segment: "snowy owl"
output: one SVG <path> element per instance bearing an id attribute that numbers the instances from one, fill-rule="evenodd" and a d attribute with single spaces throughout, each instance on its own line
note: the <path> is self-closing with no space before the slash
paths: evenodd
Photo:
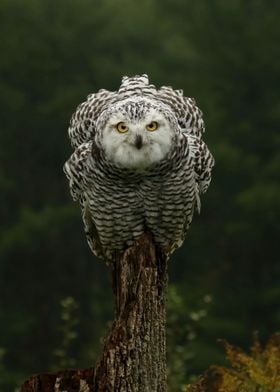
<path id="1" fill-rule="evenodd" d="M 182 90 L 177 90 L 164 86 L 158 89 L 149 82 L 147 75 L 130 77 L 124 76 L 119 90 L 113 92 L 102 89 L 95 94 L 89 95 L 86 101 L 79 105 L 70 122 L 69 135 L 74 152 L 64 166 L 64 170 L 69 181 L 72 197 L 80 203 L 86 236 L 90 247 L 95 255 L 107 261 L 112 260 L 114 252 L 124 250 L 145 232 L 149 231 L 164 254 L 169 257 L 174 250 L 182 245 L 193 216 L 195 209 L 200 210 L 200 195 L 206 191 L 211 179 L 211 171 L 214 161 L 212 156 L 202 138 L 204 127 L 202 113 L 193 99 L 184 97 Z"/>

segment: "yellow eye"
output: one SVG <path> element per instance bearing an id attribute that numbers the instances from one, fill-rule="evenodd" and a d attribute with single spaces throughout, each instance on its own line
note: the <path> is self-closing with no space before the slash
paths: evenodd
<path id="1" fill-rule="evenodd" d="M 149 131 L 155 131 L 158 127 L 158 123 L 154 121 L 151 122 L 151 123 L 146 126 L 146 129 Z"/>
<path id="2" fill-rule="evenodd" d="M 118 132 L 123 133 L 127 132 L 129 129 L 125 124 L 124 122 L 120 122 L 116 125 L 116 130 L 117 128 Z"/>

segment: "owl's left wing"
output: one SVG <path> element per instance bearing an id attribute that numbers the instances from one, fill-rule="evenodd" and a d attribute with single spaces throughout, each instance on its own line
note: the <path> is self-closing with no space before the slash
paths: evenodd
<path id="1" fill-rule="evenodd" d="M 201 137 L 205 130 L 202 112 L 198 107 L 194 99 L 193 98 L 185 97 L 183 94 L 183 90 L 174 90 L 172 87 L 162 86 L 157 92 L 156 98 L 170 107 L 174 113 L 178 121 L 179 126 L 181 127 L 182 131 L 186 130 L 190 134 Z"/>
<path id="2" fill-rule="evenodd" d="M 183 133 L 187 139 L 189 150 L 190 155 L 192 159 L 194 167 L 195 177 L 198 186 L 198 190 L 200 194 L 205 193 L 211 181 L 211 172 L 214 165 L 214 159 L 207 146 L 201 138 L 196 136 L 185 130 Z"/>
<path id="3" fill-rule="evenodd" d="M 207 146 L 202 139 L 202 135 L 205 130 L 202 112 L 198 107 L 194 99 L 192 98 L 185 97 L 182 90 L 175 90 L 171 87 L 163 86 L 157 92 L 157 99 L 170 106 L 175 114 L 182 133 L 187 139 L 187 143 L 194 167 L 195 175 L 198 191 L 200 193 L 206 192 L 211 180 L 211 171 L 214 164 L 214 160 Z"/>

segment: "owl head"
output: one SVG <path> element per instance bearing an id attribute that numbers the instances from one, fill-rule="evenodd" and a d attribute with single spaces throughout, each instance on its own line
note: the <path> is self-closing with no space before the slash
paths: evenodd
<path id="1" fill-rule="evenodd" d="M 168 106 L 145 97 L 137 97 L 133 99 L 130 98 L 119 102 L 111 106 L 100 115 L 96 125 L 96 129 L 95 142 L 102 151 L 109 162 L 120 167 L 135 170 L 142 170 L 154 165 L 167 158 L 180 135 L 178 122 L 175 116 Z"/>

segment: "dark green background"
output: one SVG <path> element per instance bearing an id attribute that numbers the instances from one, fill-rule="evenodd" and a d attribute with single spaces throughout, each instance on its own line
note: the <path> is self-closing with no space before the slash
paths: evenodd
<path id="1" fill-rule="evenodd" d="M 85 241 L 79 209 L 71 200 L 62 167 L 71 152 L 67 134 L 68 121 L 76 106 L 89 93 L 102 88 L 117 89 L 122 75 L 148 73 L 153 84 L 183 88 L 186 96 L 194 97 L 204 113 L 207 132 L 205 138 L 216 160 L 212 184 L 203 199 L 201 216 L 196 216 L 184 246 L 175 254 L 170 265 L 170 295 L 168 319 L 170 390 L 175 391 L 210 364 L 223 362 L 223 349 L 216 339 L 224 338 L 245 348 L 249 347 L 253 330 L 258 330 L 263 340 L 280 327 L 279 231 L 280 209 L 280 132 L 280 51 L 280 2 L 260 0 L 144 0 L 140 2 L 123 0 L 0 0 L 0 102 L 1 112 L 0 135 L 0 209 L 1 217 L 0 240 L 0 391 L 10 391 L 31 373 L 57 369 L 64 363 L 79 367 L 91 366 L 100 350 L 100 340 L 112 315 L 109 269 L 92 257 Z M 76 306 L 66 305 L 60 301 L 71 296 Z M 56 351 L 60 349 L 65 352 L 59 357 Z"/>

